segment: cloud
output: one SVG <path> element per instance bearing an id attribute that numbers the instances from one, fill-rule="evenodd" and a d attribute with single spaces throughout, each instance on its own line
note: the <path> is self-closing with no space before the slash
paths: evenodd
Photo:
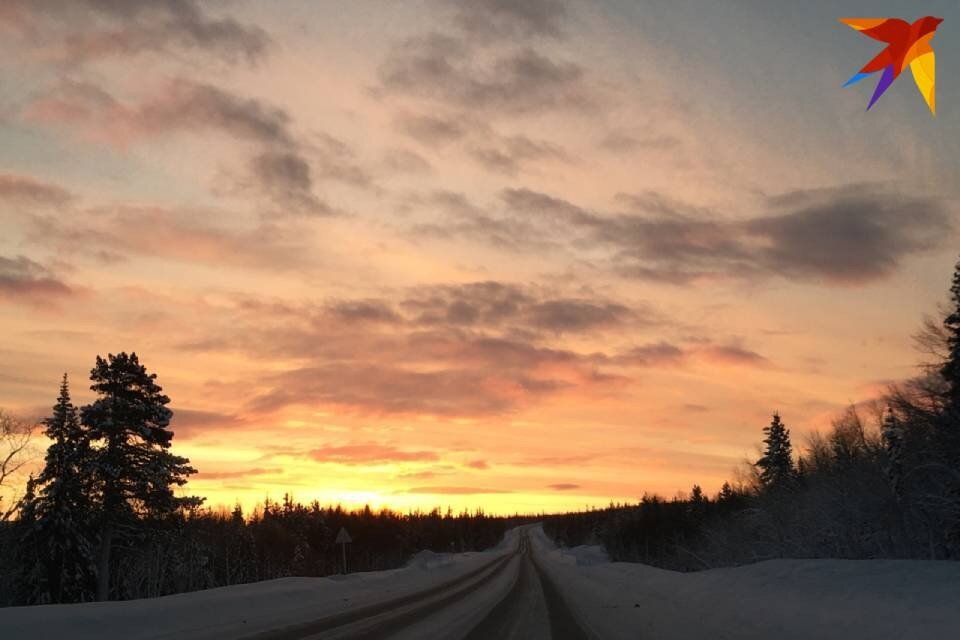
<path id="1" fill-rule="evenodd" d="M 586 111 L 595 107 L 595 99 L 587 87 L 583 68 L 572 62 L 554 60 L 531 48 L 510 51 L 495 55 L 491 61 L 484 60 L 461 39 L 440 33 L 431 33 L 409 39 L 397 46 L 381 67 L 379 90 L 384 93 L 424 98 L 459 108 L 518 113 L 556 109 Z"/>
<path id="2" fill-rule="evenodd" d="M 426 174 L 431 172 L 433 168 L 429 161 L 417 153 L 406 149 L 390 149 L 383 153 L 382 165 L 385 170 L 391 173 L 404 174 Z"/>
<path id="3" fill-rule="evenodd" d="M 461 486 L 422 486 L 405 489 L 402 493 L 419 494 L 454 495 L 496 494 L 503 494 L 512 493 L 512 491 L 499 489 Z"/>
<path id="4" fill-rule="evenodd" d="M 218 412 L 180 408 L 174 408 L 170 428 L 178 441 L 194 438 L 206 432 L 215 432 L 221 427 L 235 428 L 240 425 L 240 420 L 235 416 Z"/>
<path id="5" fill-rule="evenodd" d="M 14 258 L 0 257 L 0 300 L 13 301 L 21 301 L 33 304 L 38 304 L 73 295 L 75 290 L 54 276 L 49 269 L 23 255 Z"/>
<path id="6" fill-rule="evenodd" d="M 198 133 L 213 132 L 254 145 L 247 180 L 240 185 L 265 196 L 275 204 L 277 213 L 308 215 L 329 215 L 334 209 L 315 195 L 314 159 L 320 178 L 334 180 L 357 186 L 369 186 L 370 177 L 353 163 L 346 145 L 330 136 L 317 135 L 308 144 L 294 133 L 291 118 L 285 110 L 254 98 L 244 98 L 212 85 L 179 78 L 166 83 L 159 92 L 128 104 L 122 103 L 97 85 L 67 80 L 45 93 L 37 95 L 25 108 L 25 116 L 35 121 L 79 128 L 90 137 L 123 147 L 144 139 L 153 139 L 174 133 Z"/>
<path id="7" fill-rule="evenodd" d="M 556 332 L 580 332 L 596 328 L 622 325 L 634 317 L 634 313 L 624 305 L 613 303 L 605 303 L 599 304 L 593 301 L 577 299 L 557 299 L 543 302 L 532 306 L 529 310 L 529 318 L 532 326 Z"/>
<path id="8" fill-rule="evenodd" d="M 62 207 L 71 203 L 74 197 L 68 190 L 56 185 L 40 181 L 30 176 L 9 174 L 0 174 L 0 202 L 11 204 L 18 207 Z"/>
<path id="9" fill-rule="evenodd" d="M 395 119 L 395 126 L 398 130 L 424 145 L 431 146 L 441 146 L 462 139 L 468 135 L 469 128 L 464 122 L 462 117 L 455 118 L 451 117 L 443 117 L 431 114 L 420 114 L 402 113 Z"/>
<path id="10" fill-rule="evenodd" d="M 620 355 L 616 359 L 617 361 L 634 366 L 658 366 L 678 364 L 684 361 L 687 355 L 685 351 L 678 346 L 665 342 L 658 342 L 635 347 Z"/>
<path id="11" fill-rule="evenodd" d="M 446 324 L 469 327 L 500 327 L 513 324 L 519 333 L 544 331 L 556 333 L 587 332 L 618 327 L 629 322 L 636 325 L 651 325 L 657 321 L 655 315 L 647 308 L 630 308 L 621 304 L 594 298 L 573 298 L 553 297 L 534 290 L 496 281 L 489 281 L 455 285 L 424 287 L 413 291 L 400 304 L 407 313 L 411 314 L 418 325 L 430 326 Z"/>
<path id="12" fill-rule="evenodd" d="M 566 483 L 556 483 L 548 485 L 548 488 L 558 491 L 566 491 L 578 489 L 582 486 L 578 484 Z"/>
<path id="13" fill-rule="evenodd" d="M 501 211 L 460 208 L 455 219 L 439 225 L 446 237 L 464 237 L 514 251 L 540 250 L 561 243 L 574 252 L 606 252 L 608 267 L 622 276 L 683 285 L 706 279 L 761 279 L 775 277 L 837 285 L 866 283 L 892 274 L 906 258 L 940 247 L 953 230 L 950 207 L 938 198 L 900 191 L 895 185 L 848 186 L 763 199 L 766 215 L 725 220 L 709 209 L 691 205 L 652 191 L 618 198 L 636 213 L 603 213 L 583 208 L 561 198 L 524 188 L 501 191 Z"/>
<path id="14" fill-rule="evenodd" d="M 589 297 L 554 297 L 536 288 L 491 281 L 458 285 L 436 285 L 397 290 L 387 297 L 288 302 L 239 297 L 216 311 L 230 327 L 206 339 L 200 334 L 178 345 L 189 351 L 233 351 L 258 359 L 279 358 L 297 363 L 286 370 L 266 374 L 256 382 L 246 409 L 252 413 L 268 414 L 290 406 L 333 406 L 369 414 L 472 416 L 505 414 L 555 394 L 623 383 L 625 378 L 601 370 L 611 359 L 600 353 L 584 353 L 550 346 L 560 335 L 612 331 L 652 323 L 650 311 Z"/>
<path id="15" fill-rule="evenodd" d="M 243 478 L 254 476 L 281 474 L 283 473 L 283 469 L 279 467 L 256 467 L 252 468 L 230 471 L 208 471 L 200 470 L 193 478 L 200 480 L 217 480 Z"/>
<path id="16" fill-rule="evenodd" d="M 549 142 L 533 140 L 523 135 L 515 135 L 496 140 L 493 144 L 487 143 L 483 146 L 474 147 L 470 152 L 470 156 L 483 167 L 491 171 L 505 175 L 512 176 L 527 167 L 528 163 L 536 161 L 557 161 L 565 163 L 571 162 L 570 158 L 562 148 Z"/>
<path id="17" fill-rule="evenodd" d="M 29 0 L 5 0 L 11 4 L 5 12 L 0 12 L 0 27 L 6 26 L 30 41 L 38 49 L 64 62 L 72 64 L 110 57 L 129 56 L 146 52 L 189 55 L 202 52 L 230 63 L 245 61 L 252 64 L 262 60 L 268 49 L 271 39 L 259 26 L 244 24 L 230 17 L 212 18 L 195 0 L 127 0 L 120 2 L 109 0 L 45 0 L 41 7 Z"/>
<path id="18" fill-rule="evenodd" d="M 252 411 L 269 412 L 293 405 L 334 405 L 373 413 L 394 414 L 422 414 L 460 416 L 499 414 L 512 409 L 524 398 L 554 391 L 561 382 L 550 380 L 539 380 L 519 374 L 499 373 L 493 370 L 457 368 L 452 361 L 443 369 L 432 371 L 415 371 L 396 366 L 375 364 L 372 360 L 368 362 L 332 364 L 296 369 L 266 377 L 264 381 L 273 388 L 250 401 L 248 406 Z"/>
<path id="19" fill-rule="evenodd" d="M 252 174 L 262 190 L 268 193 L 276 203 L 280 205 L 283 211 L 301 214 L 328 215 L 334 212 L 330 206 L 319 199 L 312 191 L 313 185 L 310 165 L 299 154 L 288 151 L 268 151 L 255 156 L 252 165 L 253 169 Z"/>
<path id="20" fill-rule="evenodd" d="M 479 459 L 466 462 L 465 465 L 470 468 L 480 470 L 485 470 L 489 469 L 489 465 L 486 460 Z"/>
<path id="21" fill-rule="evenodd" d="M 345 300 L 332 302 L 327 305 L 329 312 L 339 319 L 348 322 L 399 323 L 402 317 L 385 301 L 376 299 L 362 299 L 360 300 Z"/>
<path id="22" fill-rule="evenodd" d="M 466 34 L 487 41 L 495 40 L 514 41 L 523 40 L 532 37 L 560 38 L 563 34 L 563 25 L 567 17 L 567 4 L 559 0 L 454 0 L 448 3 L 454 6 L 456 25 Z"/>
<path id="23" fill-rule="evenodd" d="M 312 459 L 319 462 L 352 465 L 377 464 L 400 462 L 427 462 L 439 460 L 436 452 L 419 450 L 410 451 L 397 449 L 396 447 L 371 443 L 338 446 L 327 445 L 310 451 L 308 455 Z"/>
<path id="24" fill-rule="evenodd" d="M 30 217 L 27 238 L 32 244 L 54 248 L 65 254 L 83 255 L 114 263 L 130 256 L 151 256 L 189 263 L 218 266 L 229 265 L 276 270 L 288 270 L 309 263 L 311 254 L 306 238 L 297 236 L 296 232 L 264 224 L 249 230 L 238 228 L 229 229 L 211 225 L 204 221 L 217 217 L 215 210 L 191 209 L 173 209 L 147 206 L 115 205 L 77 210 L 73 216 L 41 215 Z"/>
<path id="25" fill-rule="evenodd" d="M 698 353 L 707 360 L 717 363 L 759 367 L 767 367 L 771 364 L 767 358 L 755 352 L 736 345 L 727 345 L 723 346 L 710 346 L 699 350 Z"/>

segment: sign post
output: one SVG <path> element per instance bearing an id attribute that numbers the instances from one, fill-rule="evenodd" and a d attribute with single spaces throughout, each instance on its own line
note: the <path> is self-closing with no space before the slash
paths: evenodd
<path id="1" fill-rule="evenodd" d="M 352 539 L 344 527 L 341 527 L 334 542 L 341 545 L 342 553 L 342 570 L 343 574 L 347 574 L 346 545 L 352 542 Z"/>

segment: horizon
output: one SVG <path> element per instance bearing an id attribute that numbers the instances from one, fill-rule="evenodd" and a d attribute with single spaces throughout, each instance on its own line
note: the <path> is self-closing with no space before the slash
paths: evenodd
<path id="1" fill-rule="evenodd" d="M 945 18 L 933 43 L 941 70 L 935 119 L 910 79 L 902 78 L 865 114 L 873 81 L 841 87 L 881 46 L 838 22 L 838 16 L 921 17 L 909 2 L 856 1 L 773 8 L 760 1 L 702 8 L 694 2 L 642 7 L 628 2 L 359 2 L 332 15 L 322 4 L 233 2 L 178 6 L 51 3 L 44 11 L 16 0 L 0 11 L 0 241 L 1 409 L 25 418 L 48 416 L 66 371 L 76 406 L 93 401 L 87 377 L 96 356 L 135 351 L 171 400 L 173 450 L 199 470 L 182 492 L 206 497 L 209 508 L 253 507 L 266 496 L 358 508 L 515 514 L 558 513 L 639 501 L 646 492 L 669 498 L 697 484 L 712 496 L 755 451 L 771 415 L 778 410 L 798 446 L 852 405 L 861 406 L 919 371 L 912 337 L 946 299 L 956 252 L 959 89 L 949 81 L 960 56 L 960 7 L 944 1 L 927 2 L 921 13 Z"/>

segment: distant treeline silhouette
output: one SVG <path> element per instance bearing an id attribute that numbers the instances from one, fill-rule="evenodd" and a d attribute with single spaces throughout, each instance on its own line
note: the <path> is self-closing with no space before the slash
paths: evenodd
<path id="1" fill-rule="evenodd" d="M 726 483 L 718 495 L 709 498 L 695 485 L 690 495 L 667 500 L 648 495 L 639 503 L 546 517 L 544 530 L 561 545 L 602 544 L 613 560 L 643 562 L 673 569 L 692 570 L 779 558 L 879 558 L 960 559 L 960 262 L 952 279 L 949 306 L 938 321 L 927 317 L 915 339 L 919 349 L 926 357 L 919 376 L 905 383 L 893 385 L 882 398 L 849 409 L 835 419 L 828 434 L 815 434 L 799 456 L 794 456 L 789 432 L 778 414 L 764 430 L 763 454 L 736 483 Z"/>

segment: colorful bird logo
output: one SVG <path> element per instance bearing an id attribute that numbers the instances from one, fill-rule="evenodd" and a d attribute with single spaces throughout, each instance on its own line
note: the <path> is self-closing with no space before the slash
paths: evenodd
<path id="1" fill-rule="evenodd" d="M 928 16 L 916 20 L 912 25 L 901 19 L 887 18 L 840 18 L 841 22 L 871 38 L 889 45 L 845 83 L 845 88 L 879 71 L 883 73 L 867 108 L 868 112 L 909 63 L 916 84 L 933 115 L 936 115 L 935 82 L 935 54 L 931 45 L 936 29 L 944 19 Z"/>

